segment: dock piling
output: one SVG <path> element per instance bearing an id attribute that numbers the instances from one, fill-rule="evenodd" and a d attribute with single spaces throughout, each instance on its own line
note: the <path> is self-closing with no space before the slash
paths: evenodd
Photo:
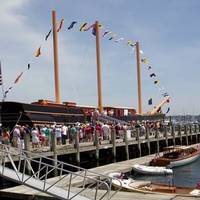
<path id="1" fill-rule="evenodd" d="M 164 126 L 164 133 L 165 139 L 166 147 L 168 147 L 168 139 L 167 126 Z"/>
<path id="2" fill-rule="evenodd" d="M 149 156 L 151 154 L 150 143 L 150 139 L 149 138 L 150 130 L 148 126 L 146 129 L 146 138 L 147 142 L 148 154 Z"/>
<path id="3" fill-rule="evenodd" d="M 127 130 L 124 130 L 124 134 L 125 148 L 126 156 L 126 160 L 129 160 L 129 152 L 128 141 L 127 134 Z"/>
<path id="4" fill-rule="evenodd" d="M 80 134 L 76 133 L 75 142 L 75 147 L 77 151 L 76 154 L 76 161 L 79 166 L 80 164 L 80 150 L 79 139 L 79 135 Z"/>
<path id="5" fill-rule="evenodd" d="M 184 125 L 184 133 L 186 137 L 186 145 L 188 145 L 189 144 L 188 139 L 188 134 L 187 127 L 188 129 L 187 125 Z"/>
<path id="6" fill-rule="evenodd" d="M 31 147 L 30 138 L 30 134 L 28 133 L 27 132 L 24 136 L 24 145 L 26 152 L 27 150 L 26 154 L 27 158 L 30 158 Z M 31 166 L 31 162 L 30 159 L 28 164 L 27 162 L 26 169 L 28 174 L 30 175 L 31 173 L 31 168 L 30 164 Z"/>
<path id="7" fill-rule="evenodd" d="M 174 124 L 171 124 L 171 128 L 173 139 L 173 144 L 175 147 L 176 142 L 175 141 L 175 135 Z"/>
<path id="8" fill-rule="evenodd" d="M 182 133 L 181 129 L 182 131 L 182 127 L 179 123 L 178 128 L 178 133 L 180 140 L 180 145 L 182 145 Z"/>
<path id="9" fill-rule="evenodd" d="M 156 152 L 159 153 L 160 146 L 159 145 L 159 134 L 157 126 L 155 131 L 156 145 Z"/>
<path id="10" fill-rule="evenodd" d="M 136 136 L 137 140 L 138 144 L 137 142 L 139 152 L 139 156 L 140 158 L 142 154 L 141 153 L 141 144 L 139 134 L 140 136 L 140 132 L 139 128 L 136 128 Z"/>
<path id="11" fill-rule="evenodd" d="M 113 127 L 111 130 L 111 137 L 112 149 L 112 153 L 114 160 L 115 163 L 116 159 L 116 131 Z"/>
<path id="12" fill-rule="evenodd" d="M 98 163 L 99 161 L 99 138 L 96 130 L 94 130 L 95 139 L 94 143 L 95 141 L 96 151 L 95 156 Z"/>
<path id="13" fill-rule="evenodd" d="M 51 143 L 50 150 L 53 151 L 53 159 L 54 159 L 52 164 L 56 167 L 57 165 L 57 142 L 56 137 L 54 129 L 51 133 Z M 57 176 L 58 174 L 57 170 L 55 168 L 54 172 L 54 176 Z"/>

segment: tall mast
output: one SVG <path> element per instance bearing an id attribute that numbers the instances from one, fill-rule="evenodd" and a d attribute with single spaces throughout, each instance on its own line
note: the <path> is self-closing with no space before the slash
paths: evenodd
<path id="1" fill-rule="evenodd" d="M 100 53 L 100 49 L 99 34 L 99 25 L 98 21 L 95 22 L 96 36 L 96 52 L 97 68 L 97 77 L 98 93 L 98 105 L 99 111 L 101 114 L 103 110 L 102 103 L 102 81 L 101 68 Z"/>
<path id="2" fill-rule="evenodd" d="M 139 42 L 136 42 L 136 53 L 137 69 L 137 81 L 138 85 L 137 83 L 138 87 L 138 113 L 141 114 L 142 114 L 142 101 L 141 86 L 141 73 L 140 58 L 140 47 Z"/>
<path id="3" fill-rule="evenodd" d="M 53 9 L 52 14 L 53 31 L 53 43 L 54 59 L 54 70 L 55 86 L 55 102 L 57 103 L 61 103 L 60 94 L 59 77 L 59 71 L 58 54 L 58 40 L 57 33 L 56 16 L 56 11 L 54 10 Z"/>

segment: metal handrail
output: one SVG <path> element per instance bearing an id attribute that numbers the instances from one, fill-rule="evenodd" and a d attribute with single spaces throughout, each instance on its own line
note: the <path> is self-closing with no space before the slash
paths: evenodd
<path id="1" fill-rule="evenodd" d="M 73 184 L 73 180 L 80 177 L 80 183 L 82 183 L 83 188 L 69 199 L 73 199 L 76 196 L 81 195 L 89 188 L 94 190 L 94 199 L 107 197 L 109 200 L 110 189 L 111 191 L 112 178 L 105 175 L 94 172 L 71 164 L 65 163 L 61 161 L 57 161 L 57 165 L 56 166 L 49 164 L 49 162 L 53 163 L 53 159 L 38 155 L 38 154 L 15 148 L 5 145 L 0 145 L 0 151 L 2 156 L 1 159 L 2 170 L 1 175 L 4 175 L 4 170 L 5 166 L 6 158 L 8 158 L 12 164 L 12 167 L 18 177 L 18 181 L 27 186 L 29 179 L 33 178 L 39 180 L 43 182 L 43 187 L 41 190 L 49 194 L 52 187 L 61 187 L 57 185 L 65 179 L 67 180 L 68 190 L 66 188 L 66 192 L 68 192 L 66 199 L 69 198 L 71 189 Z M 55 170 L 57 170 L 60 172 L 58 178 L 53 184 L 48 181 L 48 175 Z M 97 194 L 100 188 L 100 186 L 104 186 L 104 193 L 100 195 Z M 29 167 L 30 169 L 29 173 L 32 173 L 27 177 L 27 173 L 25 178 L 25 167 Z M 36 163 L 38 166 L 37 170 L 34 171 L 32 167 L 31 168 L 31 163 Z M 19 158 L 18 166 L 14 162 L 12 158 L 18 156 Z M 34 157 L 39 157 L 39 160 L 35 160 Z M 48 163 L 42 161 L 45 159 Z M 30 154 L 30 157 L 26 156 Z M 23 161 L 24 165 L 21 165 Z M 46 173 L 43 176 L 42 173 Z M 36 189 L 33 185 L 32 187 Z M 71 168 L 72 170 L 67 169 Z M 93 188 L 90 186 L 93 185 Z M 60 197 L 55 196 L 58 198 Z"/>

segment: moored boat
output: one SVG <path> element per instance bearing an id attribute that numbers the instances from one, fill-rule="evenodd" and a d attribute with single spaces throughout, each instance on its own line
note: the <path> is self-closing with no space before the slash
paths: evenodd
<path id="1" fill-rule="evenodd" d="M 150 166 L 143 165 L 139 164 L 135 164 L 134 166 L 133 164 L 133 170 L 137 172 L 138 173 L 149 175 L 164 175 L 173 174 L 173 173 L 172 169 L 167 169 L 166 167 Z"/>
<path id="2" fill-rule="evenodd" d="M 169 168 L 171 168 L 185 165 L 190 163 L 198 159 L 200 154 L 200 150 L 198 147 L 188 146 L 171 146 L 165 148 L 164 151 L 161 156 L 159 156 L 153 159 L 150 163 L 151 166 L 165 166 Z"/>
<path id="3" fill-rule="evenodd" d="M 125 176 L 121 173 L 110 173 L 109 176 L 114 179 L 112 179 L 112 184 L 115 189 L 119 189 L 119 190 L 132 192 L 149 193 L 153 194 L 157 193 L 162 194 L 175 194 L 185 196 L 200 196 L 200 190 L 198 187 L 194 188 L 186 187 L 180 187 L 172 185 L 152 183 L 149 181 L 135 180 L 126 176 Z"/>
<path id="4" fill-rule="evenodd" d="M 133 191 L 133 187 L 140 187 L 145 186 L 151 183 L 150 181 L 143 181 L 137 180 L 137 181 L 133 179 L 128 177 L 124 174 L 123 173 L 113 172 L 115 173 L 111 173 L 107 176 L 110 176 L 112 179 L 112 185 L 114 189 L 119 189 L 125 191 L 129 191 L 129 192 Z"/>

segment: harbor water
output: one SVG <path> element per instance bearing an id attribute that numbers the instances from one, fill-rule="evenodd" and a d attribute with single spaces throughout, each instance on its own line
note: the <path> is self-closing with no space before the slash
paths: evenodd
<path id="1" fill-rule="evenodd" d="M 200 180 L 200 175 L 199 171 L 200 167 L 200 158 L 194 162 L 191 163 L 184 166 L 173 168 L 173 175 L 159 176 L 151 176 L 141 175 L 134 173 L 130 176 L 133 178 L 139 180 L 147 180 L 151 181 L 155 183 L 162 183 L 179 186 L 191 187 L 195 187 L 197 182 L 199 182 Z"/>

